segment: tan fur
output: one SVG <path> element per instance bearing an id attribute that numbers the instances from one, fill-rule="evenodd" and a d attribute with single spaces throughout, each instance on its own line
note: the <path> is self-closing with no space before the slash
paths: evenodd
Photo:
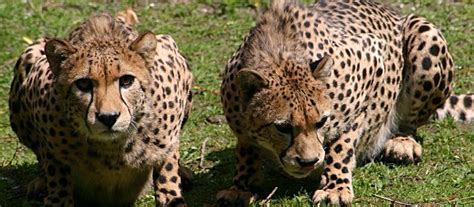
<path id="1" fill-rule="evenodd" d="M 246 44 L 242 46 L 242 61 L 240 65 L 243 69 L 235 73 L 237 86 L 241 88 L 240 95 L 242 101 L 239 106 L 243 113 L 235 116 L 242 120 L 240 126 L 230 125 L 235 131 L 245 127 L 245 132 L 239 135 L 241 139 L 254 145 L 260 145 L 268 151 L 271 158 L 276 160 L 287 173 L 296 177 L 306 176 L 315 167 L 299 168 L 298 160 L 315 161 L 317 166 L 323 162 L 324 156 L 322 133 L 314 131 L 314 124 L 326 116 L 328 116 L 329 106 L 326 101 L 328 97 L 324 91 L 332 60 L 325 59 L 313 74 L 308 64 L 310 56 L 298 54 L 305 54 L 303 43 L 296 33 L 293 17 L 284 11 L 287 4 L 280 2 L 264 12 L 259 18 L 257 27 L 252 30 L 250 35 L 246 40 Z M 287 120 L 294 128 L 294 140 L 278 131 L 271 123 L 286 122 Z M 255 94 L 251 94 L 251 100 L 246 101 L 247 88 L 254 90 Z M 288 100 L 296 100 L 290 106 Z M 281 94 L 277 95 L 273 92 L 278 90 Z M 224 97 L 228 89 L 224 89 L 223 93 Z M 224 103 L 231 105 L 235 103 Z"/>
<path id="2" fill-rule="evenodd" d="M 304 54 L 303 42 L 298 37 L 295 31 L 295 25 L 292 24 L 293 18 L 289 13 L 284 12 L 285 6 L 289 5 L 289 3 L 284 1 L 275 1 L 274 4 L 260 15 L 258 19 L 258 26 L 252 29 L 246 48 L 242 54 L 244 62 L 242 66 L 245 67 L 249 66 L 257 68 L 260 67 L 268 67 L 272 64 L 284 64 L 282 60 L 290 60 L 295 64 L 304 64 L 309 61 L 308 57 L 294 54 Z M 265 34 L 275 34 L 270 36 Z"/>
<path id="3" fill-rule="evenodd" d="M 185 205 L 180 188 L 181 179 L 178 173 L 179 167 L 179 133 L 190 110 L 191 104 L 190 93 L 192 77 L 184 58 L 179 52 L 175 42 L 171 37 L 147 32 L 140 35 L 121 19 L 117 20 L 107 14 L 100 14 L 92 17 L 79 26 L 65 39 L 41 39 L 28 47 L 20 57 L 15 68 L 15 75 L 10 95 L 11 123 L 21 142 L 31 148 L 38 158 L 39 165 L 43 173 L 37 180 L 43 181 L 46 185 L 40 185 L 36 181 L 30 190 L 47 192 L 29 192 L 32 193 L 45 193 L 44 204 L 51 206 L 131 206 L 140 195 L 147 192 L 150 186 L 154 186 L 156 206 L 175 205 Z"/>
<path id="4" fill-rule="evenodd" d="M 124 10 L 117 13 L 116 16 L 119 20 L 120 19 L 126 23 L 130 25 L 133 25 L 139 23 L 139 20 L 135 12 L 130 8 L 128 8 Z"/>
<path id="5" fill-rule="evenodd" d="M 261 156 L 269 156 L 282 168 L 282 172 L 297 178 L 302 178 L 317 170 L 322 170 L 321 185 L 312 198 L 316 204 L 324 201 L 338 205 L 349 205 L 355 196 L 352 187 L 352 171 L 356 164 L 363 164 L 384 155 L 388 159 L 410 163 L 419 161 L 421 157 L 421 146 L 412 139 L 416 132 L 416 128 L 426 123 L 429 117 L 449 96 L 453 74 L 453 63 L 444 38 L 436 27 L 423 18 L 412 15 L 403 17 L 379 4 L 364 0 L 339 1 L 335 0 L 318 1 L 315 5 L 304 7 L 294 1 L 276 0 L 259 17 L 255 26 L 226 65 L 221 91 L 225 115 L 231 128 L 238 139 L 236 148 L 237 170 L 232 187 L 219 193 L 217 198 L 221 204 L 236 204 L 248 202 L 248 192 L 257 194 L 261 175 Z"/>
<path id="6" fill-rule="evenodd" d="M 452 117 L 456 121 L 466 124 L 471 123 L 474 119 L 474 94 L 451 94 L 443 106 L 436 110 L 436 113 L 433 119 L 443 119 L 448 117 Z"/>

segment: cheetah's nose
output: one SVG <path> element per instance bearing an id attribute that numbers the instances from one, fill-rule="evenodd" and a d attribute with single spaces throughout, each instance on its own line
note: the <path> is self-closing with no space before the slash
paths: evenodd
<path id="1" fill-rule="evenodd" d="M 314 164 L 316 164 L 319 160 L 318 158 L 310 159 L 301 159 L 300 157 L 296 157 L 296 160 L 301 167 L 307 167 L 314 166 Z"/>
<path id="2" fill-rule="evenodd" d="M 109 112 L 105 113 L 96 113 L 96 115 L 97 119 L 109 128 L 111 128 L 113 126 L 120 115 L 120 113 L 116 112 Z"/>

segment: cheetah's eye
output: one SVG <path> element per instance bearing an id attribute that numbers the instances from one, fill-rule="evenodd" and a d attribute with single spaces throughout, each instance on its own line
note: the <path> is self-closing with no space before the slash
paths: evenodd
<path id="1" fill-rule="evenodd" d="M 291 134 L 293 130 L 293 126 L 288 122 L 284 122 L 282 123 L 274 123 L 275 128 L 280 132 L 284 134 Z"/>
<path id="2" fill-rule="evenodd" d="M 119 81 L 120 87 L 125 89 L 130 87 L 133 84 L 135 77 L 134 77 L 130 75 L 125 75 L 121 77 L 120 77 Z"/>
<path id="3" fill-rule="evenodd" d="M 82 78 L 75 81 L 75 84 L 78 89 L 83 92 L 88 92 L 92 91 L 93 87 L 93 83 L 91 79 L 87 78 Z"/>
<path id="4" fill-rule="evenodd" d="M 322 128 L 327 120 L 328 116 L 324 116 L 320 121 L 315 124 L 315 128 L 317 129 Z"/>

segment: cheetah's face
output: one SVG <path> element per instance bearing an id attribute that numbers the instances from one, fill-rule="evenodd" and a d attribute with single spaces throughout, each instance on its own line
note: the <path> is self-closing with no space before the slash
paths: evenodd
<path id="1" fill-rule="evenodd" d="M 294 65 L 288 64 L 283 67 L 274 66 L 279 69 L 272 69 L 274 74 L 266 74 L 264 70 L 254 70 L 244 69 L 239 72 L 237 79 L 243 101 L 242 107 L 251 136 L 261 146 L 269 151 L 282 167 L 286 173 L 294 177 L 304 177 L 321 166 L 324 161 L 325 153 L 323 148 L 324 138 L 320 129 L 324 127 L 330 113 L 330 108 L 325 92 L 326 87 L 325 80 L 330 73 L 329 69 L 332 64 L 332 58 L 328 61 L 320 62 L 318 67 L 311 72 L 311 67 L 304 65 Z"/>
<path id="2" fill-rule="evenodd" d="M 51 40 L 46 46 L 48 60 L 59 84 L 66 90 L 64 94 L 65 110 L 71 124 L 79 134 L 86 136 L 91 139 L 108 140 L 124 137 L 135 130 L 137 120 L 142 116 L 147 106 L 146 95 L 145 91 L 150 80 L 146 66 L 146 55 L 155 51 L 156 41 L 154 35 L 147 33 L 138 38 L 129 46 L 102 41 L 86 43 L 80 49 L 76 49 L 68 43 L 60 40 Z"/>

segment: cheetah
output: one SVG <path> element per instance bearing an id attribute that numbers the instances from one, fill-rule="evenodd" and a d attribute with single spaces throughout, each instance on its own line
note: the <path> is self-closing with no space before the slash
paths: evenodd
<path id="1" fill-rule="evenodd" d="M 131 27 L 131 23 L 137 22 L 136 16 L 126 18 L 130 10 L 115 18 L 106 13 L 94 15 L 78 26 L 65 39 L 49 38 L 41 38 L 26 48 L 19 58 L 14 68 L 14 77 L 11 87 L 9 103 L 11 126 L 21 142 L 35 153 L 41 174 L 29 185 L 29 195 L 44 190 L 44 206 L 132 206 L 136 200 L 153 186 L 156 206 L 186 206 L 181 189 L 181 178 L 178 172 L 179 150 L 179 137 L 180 131 L 190 112 L 192 102 L 191 93 L 192 75 L 185 58 L 181 55 L 175 42 L 170 36 L 145 32 L 140 34 Z"/>
<path id="2" fill-rule="evenodd" d="M 249 200 L 258 193 L 262 177 L 262 159 L 269 159 L 278 165 L 283 173 L 296 178 L 303 178 L 320 170 L 320 183 L 312 198 L 315 204 L 324 202 L 340 205 L 350 204 L 354 198 L 352 174 L 354 167 L 382 157 L 388 161 L 415 163 L 421 159 L 422 151 L 421 145 L 414 139 L 417 128 L 427 123 L 430 118 L 451 94 L 454 75 L 454 63 L 448 51 L 446 40 L 438 29 L 424 18 L 415 15 L 401 16 L 380 4 L 367 0 L 322 0 L 310 6 L 305 6 L 293 1 L 276 0 L 259 15 L 256 26 L 252 28 L 240 46 L 226 65 L 221 88 L 221 99 L 228 124 L 237 137 L 236 151 L 237 165 L 232 187 L 217 194 L 218 203 L 222 206 L 247 204 Z"/>

